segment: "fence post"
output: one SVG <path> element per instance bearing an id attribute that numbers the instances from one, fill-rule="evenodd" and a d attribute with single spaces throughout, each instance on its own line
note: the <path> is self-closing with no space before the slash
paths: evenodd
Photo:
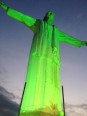
<path id="1" fill-rule="evenodd" d="M 65 106 L 64 95 L 64 90 L 62 85 L 62 94 L 63 102 L 63 106 L 64 116 L 65 116 Z"/>
<path id="2" fill-rule="evenodd" d="M 21 100 L 18 113 L 18 116 L 20 115 L 20 110 L 22 102 L 25 89 L 26 85 L 26 82 L 25 82 L 23 91 Z"/>

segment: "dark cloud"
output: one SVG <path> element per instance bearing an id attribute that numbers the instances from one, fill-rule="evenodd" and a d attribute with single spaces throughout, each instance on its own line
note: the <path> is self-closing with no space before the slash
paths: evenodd
<path id="1" fill-rule="evenodd" d="M 17 116 L 18 111 L 19 107 L 19 105 L 15 102 L 12 101 L 13 98 L 15 98 L 15 95 L 9 92 L 4 88 L 0 86 L 0 116 Z"/>
<path id="2" fill-rule="evenodd" d="M 7 91 L 6 89 L 1 86 L 0 87 L 0 94 L 6 97 L 6 98 L 10 98 L 9 99 L 14 101 L 14 99 L 19 99 L 20 101 L 20 97 L 16 96 L 12 93 Z"/>

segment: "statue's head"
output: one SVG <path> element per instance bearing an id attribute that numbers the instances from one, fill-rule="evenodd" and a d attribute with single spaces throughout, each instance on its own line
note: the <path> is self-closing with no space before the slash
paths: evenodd
<path id="1" fill-rule="evenodd" d="M 48 11 L 45 15 L 43 20 L 45 21 L 49 21 L 51 24 L 53 22 L 55 14 L 53 11 Z"/>

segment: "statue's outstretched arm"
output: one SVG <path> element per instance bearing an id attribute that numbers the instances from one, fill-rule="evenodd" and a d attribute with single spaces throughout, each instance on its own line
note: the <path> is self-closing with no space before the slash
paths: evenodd
<path id="1" fill-rule="evenodd" d="M 29 27 L 31 27 L 35 24 L 36 20 L 36 19 L 26 15 L 20 12 L 13 9 L 9 7 L 5 4 L 1 2 L 0 1 L 0 6 L 5 10 L 6 10 L 8 16 L 9 16 L 23 23 Z"/>
<path id="2" fill-rule="evenodd" d="M 60 42 L 64 42 L 70 44 L 74 46 L 80 47 L 83 46 L 87 46 L 87 41 L 83 41 L 79 40 L 78 39 L 71 36 L 65 33 L 60 30 L 58 30 L 58 37 Z"/>

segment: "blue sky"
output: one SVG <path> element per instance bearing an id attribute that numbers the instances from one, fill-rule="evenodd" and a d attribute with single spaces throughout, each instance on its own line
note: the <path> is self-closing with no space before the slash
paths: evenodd
<path id="1" fill-rule="evenodd" d="M 12 103 L 11 105 L 16 107 L 16 109 L 19 107 L 17 106 L 20 102 L 21 97 L 24 85 L 27 67 L 29 53 L 33 36 L 33 32 L 26 27 L 26 26 L 19 22 L 7 16 L 5 11 L 4 10 L 0 8 L 0 89 L 0 94 L 4 96 L 4 100 L 5 98 Z M 87 0 L 72 0 L 74 1 L 66 0 L 36 0 L 31 0 L 33 1 L 25 0 L 1 0 L 4 2 L 10 7 L 35 18 L 39 18 L 42 19 L 48 10 L 52 10 L 56 13 L 55 17 L 54 24 L 58 27 L 63 31 L 70 35 L 75 37 L 81 40 L 86 40 L 87 42 Z M 60 44 L 61 65 L 61 83 L 64 87 L 65 97 L 66 108 L 67 116 L 71 115 L 72 116 L 76 116 L 81 115 L 86 116 L 87 108 L 87 47 L 83 47 L 79 48 L 63 43 Z M 12 97 L 11 101 L 7 99 L 10 99 L 10 94 L 12 94 L 16 97 Z M 13 115 L 13 116 L 17 115 L 14 112 L 18 112 L 14 109 Z M 14 102 L 16 102 L 16 105 L 14 105 Z M 5 114 L 1 115 L 5 116 Z"/>

